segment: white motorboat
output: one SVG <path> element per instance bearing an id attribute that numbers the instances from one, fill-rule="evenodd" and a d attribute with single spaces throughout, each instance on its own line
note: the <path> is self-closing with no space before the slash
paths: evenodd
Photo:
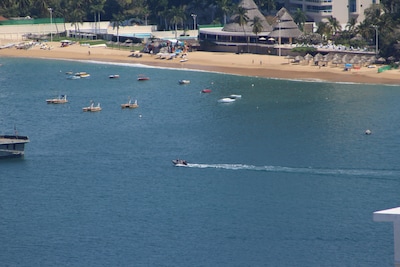
<path id="1" fill-rule="evenodd" d="M 189 84 L 190 82 L 190 80 L 179 80 L 178 83 L 181 84 Z"/>
<path id="2" fill-rule="evenodd" d="M 228 97 L 236 99 L 238 98 L 241 98 L 243 96 L 241 95 L 233 94 Z"/>
<path id="3" fill-rule="evenodd" d="M 174 165 L 179 167 L 180 166 L 187 166 L 188 164 L 186 160 L 178 159 L 174 160 L 172 160 L 172 162 Z"/>
<path id="4" fill-rule="evenodd" d="M 226 97 L 225 98 L 219 99 L 218 102 L 221 103 L 231 103 L 237 100 L 235 99 L 237 98 Z"/>

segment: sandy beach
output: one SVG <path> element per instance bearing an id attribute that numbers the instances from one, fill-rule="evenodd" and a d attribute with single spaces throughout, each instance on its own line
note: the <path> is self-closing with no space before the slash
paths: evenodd
<path id="1" fill-rule="evenodd" d="M 263 55 L 223 53 L 197 51 L 188 53 L 186 62 L 180 62 L 180 58 L 176 58 L 171 60 L 161 59 L 157 55 L 142 54 L 142 57 L 130 57 L 132 52 L 125 50 L 121 50 L 104 47 L 92 47 L 76 44 L 66 47 L 61 47 L 59 42 L 55 42 L 48 44 L 51 48 L 50 50 L 42 49 L 38 45 L 26 50 L 13 48 L 0 49 L 0 57 L 13 57 L 36 58 L 80 60 L 85 60 L 124 63 L 132 63 L 169 68 L 193 69 L 249 76 L 289 79 L 314 80 L 337 82 L 362 83 L 373 84 L 400 84 L 400 70 L 391 70 L 379 73 L 377 68 L 370 68 L 364 67 L 360 69 L 354 69 L 350 71 L 344 71 L 342 65 L 335 66 L 334 64 L 324 67 L 320 67 L 304 63 L 294 64 L 283 57 Z"/>

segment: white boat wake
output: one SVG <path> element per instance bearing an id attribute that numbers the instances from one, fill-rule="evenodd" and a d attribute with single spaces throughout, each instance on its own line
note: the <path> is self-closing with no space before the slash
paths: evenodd
<path id="1" fill-rule="evenodd" d="M 354 176 L 377 177 L 396 178 L 400 177 L 400 170 L 391 170 L 359 169 L 336 169 L 305 167 L 295 167 L 273 166 L 260 166 L 241 164 L 203 164 L 189 163 L 184 167 L 197 168 L 212 168 L 216 169 L 237 170 L 244 170 L 259 171 L 270 172 L 293 173 L 299 173 L 319 175 L 335 175 Z"/>

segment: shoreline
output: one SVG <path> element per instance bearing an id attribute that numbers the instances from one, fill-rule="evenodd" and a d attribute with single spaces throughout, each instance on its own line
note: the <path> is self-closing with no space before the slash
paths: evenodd
<path id="1" fill-rule="evenodd" d="M 187 53 L 187 62 L 180 62 L 180 58 L 170 59 L 159 59 L 156 55 L 142 54 L 142 57 L 130 57 L 132 52 L 125 50 L 119 50 L 102 47 L 95 48 L 76 44 L 66 47 L 60 47 L 58 43 L 54 42 L 50 44 L 52 49 L 46 50 L 36 46 L 26 50 L 13 48 L 0 49 L 0 57 L 40 58 L 43 59 L 58 59 L 82 61 L 89 61 L 109 63 L 116 63 L 138 64 L 155 67 L 188 70 L 195 70 L 239 75 L 244 76 L 296 80 L 347 83 L 400 85 L 400 70 L 388 70 L 381 73 L 377 73 L 378 68 L 370 68 L 364 67 L 358 70 L 344 71 L 342 67 L 330 64 L 326 67 L 320 67 L 309 64 L 296 64 L 290 63 L 288 59 L 281 57 L 265 55 L 247 54 L 238 54 L 219 52 L 212 52 L 196 51 Z"/>

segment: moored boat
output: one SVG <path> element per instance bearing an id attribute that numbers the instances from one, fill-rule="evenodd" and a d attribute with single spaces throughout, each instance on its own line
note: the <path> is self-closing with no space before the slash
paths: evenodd
<path id="1" fill-rule="evenodd" d="M 75 76 L 82 78 L 86 78 L 90 77 L 90 74 L 86 72 L 77 72 L 79 73 L 75 73 L 74 77 Z"/>
<path id="2" fill-rule="evenodd" d="M 190 82 L 190 80 L 179 80 L 178 83 L 181 84 L 189 84 Z"/>
<path id="3" fill-rule="evenodd" d="M 132 103 L 131 99 L 129 99 L 128 103 L 122 104 L 121 103 L 121 108 L 124 109 L 126 108 L 131 109 L 137 108 L 140 106 L 137 104 L 137 100 L 136 100 Z"/>
<path id="4" fill-rule="evenodd" d="M 16 134 L 14 135 L 0 135 L 0 158 L 16 158 L 23 157 L 24 155 L 24 150 L 25 144 L 29 142 L 29 138 L 26 136 L 20 136 Z"/>
<path id="5" fill-rule="evenodd" d="M 115 75 L 109 75 L 109 78 L 112 79 L 116 79 L 120 77 L 118 74 L 113 74 Z"/>
<path id="6" fill-rule="evenodd" d="M 211 89 L 204 89 L 200 92 L 205 93 L 211 93 Z"/>
<path id="7" fill-rule="evenodd" d="M 232 98 L 237 99 L 242 97 L 242 95 L 233 94 L 228 97 Z"/>
<path id="8" fill-rule="evenodd" d="M 230 103 L 236 101 L 236 99 L 234 98 L 228 97 L 224 97 L 226 98 L 219 99 L 218 102 L 221 103 Z"/>
<path id="9" fill-rule="evenodd" d="M 103 109 L 100 107 L 100 103 L 97 104 L 97 106 L 94 106 L 94 102 L 91 102 L 91 105 L 87 107 L 84 107 L 82 110 L 85 112 L 95 112 L 100 111 Z"/>
<path id="10" fill-rule="evenodd" d="M 142 74 L 140 76 L 139 74 L 137 80 L 140 81 L 145 81 L 150 79 L 150 78 Z"/>
<path id="11" fill-rule="evenodd" d="M 46 99 L 46 102 L 49 104 L 61 104 L 66 103 L 68 102 L 67 97 L 66 95 L 62 95 L 57 98 L 51 99 Z"/>

